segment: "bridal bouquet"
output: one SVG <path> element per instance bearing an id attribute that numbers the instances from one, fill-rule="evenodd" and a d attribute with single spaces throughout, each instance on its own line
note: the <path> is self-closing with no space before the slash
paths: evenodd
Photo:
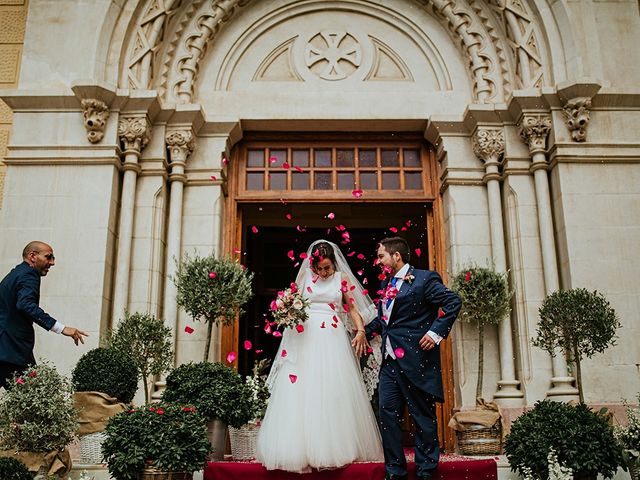
<path id="1" fill-rule="evenodd" d="M 280 327 L 293 328 L 302 323 L 308 319 L 307 308 L 309 305 L 309 300 L 303 297 L 296 284 L 292 282 L 291 286 L 283 291 L 279 291 L 276 299 L 271 302 L 271 312 L 274 318 L 276 325 Z"/>

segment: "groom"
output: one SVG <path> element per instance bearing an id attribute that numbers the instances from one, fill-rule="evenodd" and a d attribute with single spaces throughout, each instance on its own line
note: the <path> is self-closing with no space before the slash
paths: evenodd
<path id="1" fill-rule="evenodd" d="M 443 285 L 440 275 L 433 271 L 416 269 L 409 265 L 410 253 L 408 243 L 400 237 L 385 238 L 378 244 L 377 253 L 378 262 L 389 276 L 383 281 L 382 288 L 383 294 L 378 307 L 378 317 L 366 326 L 366 335 L 370 339 L 377 334 L 382 336 L 383 361 L 380 372 L 379 389 L 379 411 L 387 480 L 407 480 L 407 467 L 402 442 L 401 420 L 405 403 L 416 425 L 415 448 L 416 475 L 418 480 L 430 480 L 439 462 L 439 447 L 437 431 L 436 402 L 443 402 L 439 342 L 448 336 L 462 304 L 460 297 Z"/>

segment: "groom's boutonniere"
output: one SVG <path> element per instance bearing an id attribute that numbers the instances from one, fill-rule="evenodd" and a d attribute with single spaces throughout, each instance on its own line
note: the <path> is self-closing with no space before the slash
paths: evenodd
<path id="1" fill-rule="evenodd" d="M 411 274 L 408 274 L 403 277 L 403 281 L 408 283 L 409 284 L 413 284 L 411 283 L 415 280 L 415 276 Z"/>

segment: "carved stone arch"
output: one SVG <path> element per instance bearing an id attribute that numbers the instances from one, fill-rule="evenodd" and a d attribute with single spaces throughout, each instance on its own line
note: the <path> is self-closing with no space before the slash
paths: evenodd
<path id="1" fill-rule="evenodd" d="M 539 3 L 547 0 L 412 0 L 428 11 L 445 27 L 468 62 L 469 73 L 474 89 L 475 101 L 479 103 L 502 102 L 512 89 L 551 83 L 551 69 L 546 37 L 538 15 L 533 13 L 532 3 Z M 128 32 L 129 37 L 122 51 L 120 86 L 125 88 L 158 89 L 168 102 L 189 103 L 193 98 L 195 77 L 206 50 L 223 26 L 243 7 L 253 0 L 146 0 L 138 5 Z"/>

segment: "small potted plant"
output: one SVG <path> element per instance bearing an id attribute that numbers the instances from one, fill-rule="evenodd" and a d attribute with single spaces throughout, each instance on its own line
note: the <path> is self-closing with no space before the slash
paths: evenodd
<path id="1" fill-rule="evenodd" d="M 523 414 L 514 421 L 505 441 L 504 449 L 512 470 L 524 475 L 528 473 L 544 480 L 549 475 L 548 454 L 552 448 L 557 455 L 557 460 L 560 465 L 573 471 L 573 479 L 596 479 L 598 474 L 610 479 L 616 472 L 622 461 L 621 452 L 605 409 L 595 413 L 585 404 L 572 405 L 567 403 L 545 400 L 536 403 L 533 409 Z"/>
<path id="2" fill-rule="evenodd" d="M 152 377 L 161 375 L 169 370 L 173 364 L 173 355 L 171 335 L 171 329 L 165 325 L 163 321 L 150 314 L 145 314 L 136 312 L 132 314 L 126 312 L 125 317 L 109 335 L 107 341 L 107 346 L 126 353 L 132 358 L 137 367 L 143 382 L 146 403 L 151 402 Z"/>
<path id="3" fill-rule="evenodd" d="M 615 433 L 618 441 L 622 449 L 622 453 L 625 467 L 629 472 L 632 480 L 640 480 L 640 407 L 632 407 L 626 404 L 627 425 L 616 427 Z M 640 393 L 637 398 L 640 404 Z"/>
<path id="4" fill-rule="evenodd" d="M 190 362 L 179 366 L 168 375 L 166 381 L 166 389 L 163 395 L 163 401 L 178 403 L 192 403 L 208 421 L 208 434 L 211 442 L 213 453 L 211 459 L 218 461 L 224 458 L 227 425 L 239 427 L 249 422 L 253 417 L 254 412 L 251 392 L 240 375 L 224 364 L 207 362 L 194 363 Z"/>
<path id="5" fill-rule="evenodd" d="M 218 259 L 213 256 L 202 257 L 186 255 L 178 265 L 176 276 L 173 280 L 177 289 L 177 304 L 185 310 L 194 320 L 207 322 L 207 334 L 203 362 L 208 360 L 211 342 L 212 330 L 214 324 L 230 325 L 242 311 L 242 307 L 253 295 L 251 285 L 253 273 L 247 271 L 243 265 L 229 258 Z"/>
<path id="6" fill-rule="evenodd" d="M 36 453 L 37 455 L 24 456 L 24 460 L 30 471 L 37 472 L 41 475 L 65 475 L 71 470 L 71 459 L 66 447 L 73 439 L 78 427 L 77 417 L 73 401 L 73 390 L 70 380 L 58 373 L 56 369 L 48 363 L 44 362 L 36 366 L 29 367 L 23 372 L 13 377 L 14 386 L 0 398 L 0 449 Z"/>
<path id="7" fill-rule="evenodd" d="M 482 397 L 484 365 L 484 333 L 487 326 L 497 324 L 507 319 L 510 312 L 511 293 L 508 287 L 506 273 L 500 273 L 488 268 L 476 266 L 469 266 L 462 269 L 453 279 L 452 290 L 456 291 L 462 299 L 462 307 L 459 319 L 476 325 L 478 329 L 478 373 L 476 387 L 476 410 L 483 410 L 482 416 L 476 415 L 474 410 L 457 412 L 451 419 L 449 426 L 455 429 L 458 442 L 458 448 L 461 453 L 467 455 L 496 455 L 501 453 L 502 428 L 499 410 L 495 404 L 485 402 Z M 479 424 L 481 418 L 484 423 Z"/>
<path id="8" fill-rule="evenodd" d="M 72 372 L 72 381 L 76 391 L 74 395 L 75 405 L 79 415 L 80 459 L 81 463 L 96 464 L 102 461 L 100 446 L 104 436 L 103 431 L 109 418 L 118 413 L 127 409 L 126 405 L 131 402 L 138 388 L 138 370 L 132 358 L 119 350 L 103 348 L 96 348 L 84 354 L 79 360 Z"/>
<path id="9" fill-rule="evenodd" d="M 557 291 L 546 297 L 539 310 L 540 319 L 537 329 L 537 337 L 533 340 L 533 344 L 546 350 L 552 355 L 556 354 L 557 349 L 568 352 L 570 357 L 569 361 L 574 363 L 576 368 L 576 378 L 580 401 L 584 403 L 584 393 L 581 372 L 581 359 L 590 358 L 597 353 L 601 353 L 609 346 L 615 345 L 615 337 L 616 331 L 620 326 L 620 322 L 615 311 L 602 294 L 596 291 L 591 292 L 582 288 Z"/>
<path id="10" fill-rule="evenodd" d="M 270 394 L 269 390 L 266 384 L 267 375 L 264 372 L 271 362 L 267 359 L 263 359 L 255 362 L 251 375 L 245 377 L 245 382 L 248 387 L 248 391 L 251 401 L 251 418 L 249 422 L 237 428 L 229 425 L 229 431 L 232 456 L 236 460 L 249 460 L 255 458 L 256 444 L 257 436 L 261 421 L 265 414 Z"/>
<path id="11" fill-rule="evenodd" d="M 105 437 L 102 448 L 111 476 L 119 480 L 191 480 L 194 472 L 204 468 L 210 446 L 206 435 L 205 420 L 195 407 L 161 402 L 149 404 L 117 414 L 109 420 L 105 430 Z"/>
<path id="12" fill-rule="evenodd" d="M 16 458 L 8 457 L 0 457 L 0 479 L 23 480 L 33 480 L 33 476 L 25 463 Z"/>

